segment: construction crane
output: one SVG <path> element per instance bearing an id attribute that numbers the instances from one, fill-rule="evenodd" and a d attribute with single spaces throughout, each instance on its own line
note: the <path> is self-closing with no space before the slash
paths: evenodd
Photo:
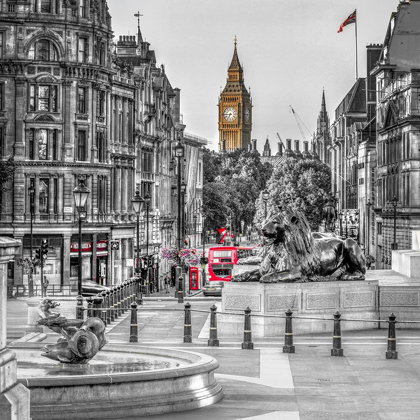
<path id="1" fill-rule="evenodd" d="M 311 137 L 311 133 L 310 132 L 298 115 L 294 110 L 291 105 L 289 105 L 290 109 L 294 116 L 299 129 L 301 134 L 304 141 L 306 141 L 306 138 L 303 131 L 302 126 L 302 125 L 305 127 Z"/>
<path id="2" fill-rule="evenodd" d="M 284 146 L 285 146 L 279 134 L 280 133 L 276 133 L 278 138 L 282 144 L 284 148 Z"/>

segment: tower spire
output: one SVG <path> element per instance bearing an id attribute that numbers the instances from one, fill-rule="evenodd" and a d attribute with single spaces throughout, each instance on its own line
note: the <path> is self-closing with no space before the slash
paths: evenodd
<path id="1" fill-rule="evenodd" d="M 325 95 L 325 91 L 323 87 L 322 101 L 321 110 L 321 112 L 326 112 L 326 108 Z"/>
<path id="2" fill-rule="evenodd" d="M 237 38 L 235 34 L 234 43 L 234 51 L 231 63 L 229 67 L 229 70 L 234 70 L 242 72 L 243 71 L 241 65 L 239 61 L 237 50 Z"/>
<path id="3" fill-rule="evenodd" d="M 143 41 L 140 28 L 140 17 L 143 16 L 138 10 L 138 13 L 134 14 L 134 16 L 138 18 L 138 27 L 137 42 L 139 46 L 140 46 Z"/>

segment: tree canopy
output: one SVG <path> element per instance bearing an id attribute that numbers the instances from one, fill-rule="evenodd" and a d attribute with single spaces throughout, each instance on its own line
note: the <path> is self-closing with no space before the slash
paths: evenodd
<path id="1" fill-rule="evenodd" d="M 226 219 L 230 214 L 232 218 L 232 229 L 236 231 L 241 230 L 241 221 L 244 226 L 252 224 L 256 211 L 256 200 L 271 176 L 272 166 L 261 162 L 259 153 L 255 151 L 238 150 L 233 152 L 221 154 L 205 149 L 203 158 L 204 162 L 203 206 L 206 219 L 206 228 L 213 230 L 226 225 Z"/>
<path id="2" fill-rule="evenodd" d="M 285 158 L 283 162 L 277 167 L 274 170 L 271 177 L 267 183 L 267 189 L 270 195 L 267 205 L 269 210 L 277 207 L 286 205 L 303 212 L 307 218 L 313 230 L 317 230 L 322 221 L 322 211 L 326 201 L 330 195 L 331 185 L 331 169 L 325 164 L 316 160 L 310 159 L 298 160 L 294 158 Z M 264 217 L 264 204 L 260 195 L 257 206 L 258 211 L 255 217 L 255 222 L 260 225 Z"/>

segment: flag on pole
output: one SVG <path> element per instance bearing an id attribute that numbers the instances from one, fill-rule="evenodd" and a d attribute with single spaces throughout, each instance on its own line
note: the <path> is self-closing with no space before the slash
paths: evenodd
<path id="1" fill-rule="evenodd" d="M 342 32 L 344 27 L 350 24 L 355 23 L 356 23 L 356 9 L 352 14 L 348 16 L 348 17 L 340 26 L 339 30 L 337 31 L 338 33 Z"/>
<path id="2" fill-rule="evenodd" d="M 219 244 L 223 244 L 224 240 L 227 235 L 227 232 L 225 227 L 223 227 L 217 230 L 217 243 Z"/>

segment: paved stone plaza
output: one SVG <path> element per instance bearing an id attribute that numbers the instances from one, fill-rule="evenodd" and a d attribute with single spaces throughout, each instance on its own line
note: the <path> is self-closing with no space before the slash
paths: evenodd
<path id="1" fill-rule="evenodd" d="M 420 330 L 397 330 L 397 340 L 398 360 L 385 360 L 387 330 L 374 330 L 347 332 L 343 334 L 344 358 L 332 358 L 329 353 L 332 346 L 331 334 L 300 335 L 295 337 L 296 354 L 286 355 L 282 353 L 283 341 L 278 339 L 254 339 L 255 350 L 241 350 L 241 339 L 219 336 L 220 347 L 207 347 L 209 317 L 204 313 L 192 313 L 193 343 L 183 344 L 183 305 L 166 296 L 147 299 L 139 312 L 139 346 L 176 348 L 204 353 L 215 357 L 221 363 L 216 376 L 224 390 L 225 398 L 215 405 L 197 410 L 143 418 L 158 419 L 199 419 L 312 420 L 410 420 L 419 419 L 420 405 Z M 26 302 L 22 300 L 8 300 L 9 339 L 22 335 L 26 322 Z M 128 344 L 130 316 L 125 315 L 107 329 L 110 343 Z M 190 299 L 192 309 L 208 310 L 214 302 Z M 55 342 L 56 337 L 47 330 L 48 336 L 47 341 Z"/>

